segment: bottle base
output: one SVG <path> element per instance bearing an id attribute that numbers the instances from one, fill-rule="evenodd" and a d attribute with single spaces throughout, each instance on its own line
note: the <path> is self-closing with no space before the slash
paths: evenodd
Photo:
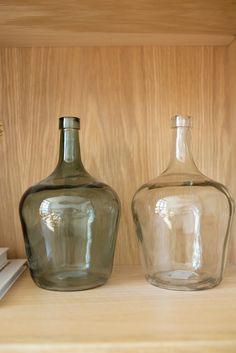
<path id="1" fill-rule="evenodd" d="M 31 274 L 32 277 L 37 286 L 43 289 L 54 291 L 81 291 L 91 289 L 105 284 L 108 279 L 107 277 L 98 274 L 90 273 L 85 271 L 61 272 L 50 272 L 41 274 L 36 276 Z"/>
<path id="2" fill-rule="evenodd" d="M 158 272 L 152 275 L 147 275 L 145 276 L 148 282 L 153 285 L 164 289 L 180 291 L 194 291 L 208 289 L 212 288 L 216 286 L 221 282 L 221 278 L 216 278 L 212 277 L 208 274 L 200 274 L 193 271 L 183 270 L 175 270 L 169 271 Z"/>

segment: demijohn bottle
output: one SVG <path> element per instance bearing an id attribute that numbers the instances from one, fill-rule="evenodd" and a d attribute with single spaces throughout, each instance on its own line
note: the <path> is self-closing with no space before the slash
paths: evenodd
<path id="1" fill-rule="evenodd" d="M 210 288 L 216 286 L 221 281 L 225 263 L 231 222 L 233 214 L 234 205 L 230 195 L 225 186 L 208 178 L 199 171 L 194 162 L 191 152 L 190 140 L 191 136 L 191 117 L 176 116 L 172 119 L 173 137 L 173 142 L 170 162 L 168 168 L 157 178 L 143 185 L 134 196 L 132 204 L 133 217 L 135 223 L 142 261 L 147 279 L 150 283 L 159 287 L 176 290 L 197 290 Z"/>
<path id="2" fill-rule="evenodd" d="M 59 127 L 61 131 L 59 160 L 55 170 L 51 175 L 36 185 L 28 189 L 22 197 L 20 204 L 20 215 L 31 276 L 38 286 L 50 290 L 67 291 L 88 289 L 104 284 L 111 273 L 119 219 L 119 200 L 115 192 L 108 186 L 94 179 L 85 169 L 81 160 L 78 131 L 80 127 L 79 117 L 60 117 L 59 122 Z"/>

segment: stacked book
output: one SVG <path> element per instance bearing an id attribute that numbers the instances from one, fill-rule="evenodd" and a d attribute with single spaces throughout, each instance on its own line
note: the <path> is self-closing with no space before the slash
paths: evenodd
<path id="1" fill-rule="evenodd" d="M 26 260 L 18 259 L 14 260 L 10 260 L 7 258 L 7 254 L 8 248 L 0 248 L 0 300 L 4 296 L 24 270 L 25 270 L 26 266 L 25 267 Z"/>

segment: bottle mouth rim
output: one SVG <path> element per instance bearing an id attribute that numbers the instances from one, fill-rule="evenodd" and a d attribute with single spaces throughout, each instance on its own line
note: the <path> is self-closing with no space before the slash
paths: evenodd
<path id="1" fill-rule="evenodd" d="M 59 118 L 59 129 L 66 129 L 70 128 L 75 129 L 80 129 L 80 118 L 75 116 L 62 116 L 60 117 Z"/>
<path id="2" fill-rule="evenodd" d="M 185 115 L 176 115 L 171 118 L 171 127 L 173 128 L 184 127 L 188 128 L 192 128 L 192 120 L 191 116 Z"/>

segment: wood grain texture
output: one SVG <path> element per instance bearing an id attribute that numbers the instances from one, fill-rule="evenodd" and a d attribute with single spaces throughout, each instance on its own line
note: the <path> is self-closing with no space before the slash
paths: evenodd
<path id="1" fill-rule="evenodd" d="M 234 41 L 228 48 L 227 81 L 227 101 L 226 110 L 228 117 L 225 123 L 226 128 L 229 132 L 230 148 L 227 154 L 229 162 L 229 166 L 226 173 L 226 182 L 231 185 L 231 189 L 232 195 L 236 202 L 236 137 L 235 139 L 236 133 L 236 41 Z M 230 258 L 236 263 L 236 238 L 233 236 L 230 248 Z M 236 235 L 236 220 L 233 225 L 232 233 Z"/>
<path id="2" fill-rule="evenodd" d="M 61 31 L 59 36 L 57 32 L 48 33 L 48 29 L 39 29 L 35 35 L 34 31 L 29 32 L 28 28 L 24 29 L 17 29 L 14 34 L 10 35 L 7 28 L 4 28 L 0 33 L 0 47 L 17 47 L 21 48 L 28 47 L 60 47 L 103 46 L 137 46 L 144 45 L 183 46 L 220 46 L 229 45 L 234 40 L 235 36 L 231 35 L 213 34 L 200 34 L 166 33 L 123 33 L 101 32 L 65 33 Z"/>
<path id="3" fill-rule="evenodd" d="M 33 0 L 12 0 L 4 1 L 0 0 L 0 46 L 12 46 L 16 47 L 55 46 L 104 45 L 121 45 L 162 44 L 166 45 L 171 44 L 199 44 L 199 37 L 193 35 L 200 35 L 200 40 L 208 44 L 228 44 L 236 33 L 236 0 L 155 0 L 136 0 L 135 4 L 130 0 L 113 1 L 99 0 L 72 0 L 68 1 L 44 0 L 37 1 Z"/>
<path id="4" fill-rule="evenodd" d="M 227 47 L 221 47 L 97 47 L 89 48 L 45 48 L 1 49 L 0 110 L 4 125 L 4 132 L 0 143 L 1 173 L 0 193 L 1 197 L 0 227 L 0 246 L 10 246 L 11 256 L 24 257 L 23 239 L 18 216 L 18 203 L 24 190 L 49 174 L 56 164 L 57 158 L 59 137 L 57 116 L 62 115 L 79 115 L 81 119 L 81 146 L 84 163 L 90 173 L 113 187 L 121 198 L 122 214 L 115 260 L 117 264 L 131 264 L 140 263 L 131 215 L 130 205 L 133 194 L 141 184 L 159 175 L 167 165 L 169 156 L 171 139 L 170 116 L 177 114 L 189 114 L 194 118 L 193 141 L 193 150 L 196 162 L 202 172 L 216 180 L 227 184 L 230 191 L 234 184 L 232 165 L 234 154 L 231 144 L 231 129 L 228 119 L 226 96 L 227 72 Z"/>
<path id="5" fill-rule="evenodd" d="M 211 290 L 195 292 L 180 292 L 163 290 L 147 284 L 138 266 L 122 266 L 114 269 L 113 275 L 107 285 L 90 291 L 60 293 L 47 291 L 37 288 L 31 279 L 28 272 L 24 273 L 11 290 L 1 302 L 1 318 L 0 343 L 0 352 L 9 353 L 23 352 L 58 353 L 94 353 L 98 352 L 129 353 L 190 353 L 234 353 L 236 349 L 236 285 L 235 266 L 228 269 L 225 279 L 221 285 Z"/>

